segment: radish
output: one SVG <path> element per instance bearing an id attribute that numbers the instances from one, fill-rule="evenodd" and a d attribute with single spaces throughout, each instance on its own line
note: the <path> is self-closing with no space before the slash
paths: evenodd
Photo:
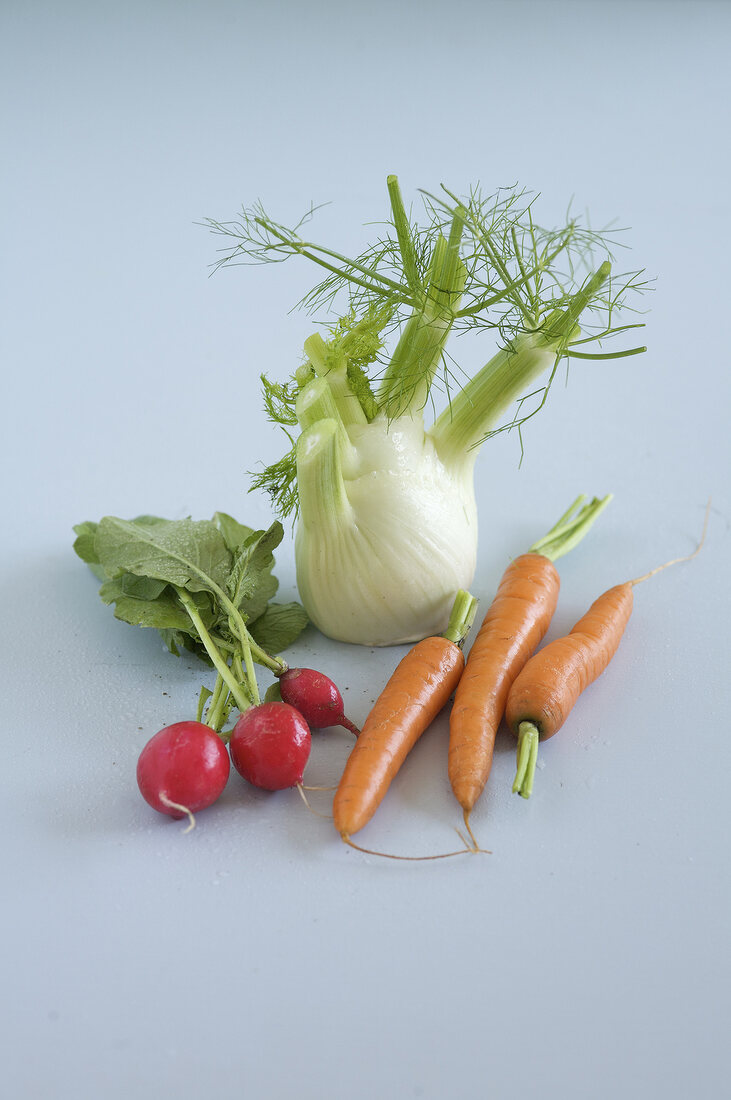
<path id="1" fill-rule="evenodd" d="M 208 725 L 195 721 L 182 721 L 163 728 L 147 743 L 139 757 L 137 768 L 137 782 L 144 799 L 157 811 L 177 819 L 188 815 L 191 829 L 195 822 L 193 813 L 209 806 L 218 799 L 226 784 L 230 773 L 230 761 L 223 741 Z"/>
<path id="2" fill-rule="evenodd" d="M 250 783 L 261 788 L 274 791 L 301 785 L 304 770 L 310 754 L 311 738 L 309 727 L 297 709 L 285 702 L 266 702 L 247 709 L 238 720 L 232 732 L 229 745 L 234 768 Z"/>
<path id="3" fill-rule="evenodd" d="M 290 668 L 279 677 L 279 685 L 282 700 L 299 710 L 310 727 L 323 728 L 339 725 L 347 729 L 357 737 L 360 731 L 343 713 L 343 699 L 336 685 L 325 675 L 315 670 L 307 668 Z"/>

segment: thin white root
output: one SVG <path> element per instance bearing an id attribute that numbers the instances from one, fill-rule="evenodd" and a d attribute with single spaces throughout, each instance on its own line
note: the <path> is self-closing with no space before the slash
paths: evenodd
<path id="1" fill-rule="evenodd" d="M 687 555 L 675 558 L 656 567 L 645 574 L 639 577 L 632 579 L 629 583 L 634 586 L 646 580 L 667 568 L 673 565 L 689 561 L 693 559 L 700 551 L 705 541 L 708 526 L 711 504 L 711 499 L 709 498 L 706 508 L 704 523 L 702 533 L 698 544 L 693 552 Z"/>
<path id="2" fill-rule="evenodd" d="M 296 786 L 303 801 L 308 811 L 314 815 L 327 820 L 332 820 L 332 815 L 324 814 L 314 809 L 310 804 L 305 793 L 305 788 L 300 782 Z M 318 788 L 306 788 L 309 789 L 320 789 Z"/>
<path id="3" fill-rule="evenodd" d="M 189 823 L 183 831 L 184 835 L 188 833 L 196 826 L 196 820 L 193 814 L 189 808 L 179 803 L 172 801 L 164 794 L 160 794 L 159 797 L 161 802 L 166 806 L 173 809 L 178 810 L 188 817 Z"/>

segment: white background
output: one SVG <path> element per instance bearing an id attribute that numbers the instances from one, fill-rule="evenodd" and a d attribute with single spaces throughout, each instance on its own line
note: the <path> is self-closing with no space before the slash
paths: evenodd
<path id="1" fill-rule="evenodd" d="M 2 768 L 2 1079 L 13 1098 L 297 1097 L 301 1100 L 520 1098 L 714 1097 L 723 1092 L 728 1021 L 728 525 L 728 137 L 730 6 L 723 2 L 391 3 L 58 3 L 4 0 L 1 11 L 3 412 L 2 667 L 4 686 Z M 415 202 L 418 187 L 521 184 L 540 192 L 544 221 L 560 219 L 570 199 L 596 223 L 631 225 L 629 262 L 655 277 L 641 358 L 575 365 L 526 432 L 523 464 L 513 436 L 491 440 L 476 466 L 482 532 L 474 590 L 486 607 L 505 565 L 549 526 L 577 492 L 616 494 L 584 546 L 561 562 L 562 597 L 550 636 L 567 630 L 599 592 L 695 546 L 709 495 L 714 503 L 702 554 L 638 588 L 630 628 L 610 669 L 584 696 L 561 735 L 543 747 L 532 800 L 511 796 L 514 744 L 502 733 L 489 786 L 472 821 L 490 856 L 401 865 L 346 850 L 328 822 L 308 815 L 295 792 L 263 795 L 233 776 L 224 796 L 189 835 L 145 806 L 133 773 L 140 747 L 160 726 L 190 715 L 206 669 L 165 653 L 157 636 L 115 622 L 71 548 L 72 524 L 108 513 L 206 517 L 220 508 L 255 526 L 269 523 L 268 500 L 248 494 L 248 471 L 278 456 L 282 442 L 260 411 L 259 372 L 288 377 L 313 323 L 290 308 L 313 279 L 305 263 L 209 274 L 217 243 L 196 221 L 229 217 L 259 197 L 282 220 L 297 218 L 310 201 L 333 201 L 315 221 L 319 239 L 353 252 L 369 237 L 362 224 L 385 216 L 388 172 Z M 446 722 L 442 715 L 414 752 L 362 840 L 387 851 L 429 853 L 453 846 L 459 817 L 445 776 Z M 309 629 L 289 659 L 324 668 L 342 685 L 351 719 L 359 723 L 402 652 L 335 645 Z M 349 749 L 347 733 L 317 734 L 308 780 L 335 782 Z M 283 595 L 295 593 L 291 538 L 277 559 Z M 465 365 L 478 367 L 493 349 L 465 345 Z"/>

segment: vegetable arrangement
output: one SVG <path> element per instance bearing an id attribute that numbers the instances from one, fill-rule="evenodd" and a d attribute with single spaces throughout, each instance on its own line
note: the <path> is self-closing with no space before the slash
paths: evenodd
<path id="1" fill-rule="evenodd" d="M 613 274 L 615 235 L 590 229 L 575 218 L 550 231 L 534 220 L 536 196 L 512 186 L 485 197 L 477 188 L 461 199 L 443 186 L 440 196 L 422 193 L 427 224 L 420 225 L 406 209 L 396 176 L 387 177 L 390 215 L 373 244 L 353 258 L 304 238 L 302 231 L 314 208 L 293 228 L 277 223 L 258 205 L 231 222 L 205 222 L 229 243 L 216 266 L 279 261 L 300 255 L 326 272 L 300 303 L 308 310 L 331 310 L 331 322 L 304 342 L 304 363 L 284 382 L 262 376 L 265 410 L 291 442 L 284 457 L 255 476 L 253 487 L 267 490 L 280 517 L 294 516 L 298 589 L 303 602 L 277 603 L 273 554 L 285 534 L 280 521 L 256 531 L 217 511 L 211 521 L 106 518 L 76 526 L 75 550 L 101 581 L 100 597 L 127 624 L 157 629 L 172 654 L 191 653 L 215 670 L 213 688 L 201 687 L 195 720 L 176 722 L 152 736 L 139 757 L 136 777 L 143 797 L 157 812 L 190 820 L 222 794 L 233 766 L 249 783 L 269 791 L 300 788 L 311 751 L 311 729 L 341 725 L 356 737 L 333 800 L 333 824 L 344 843 L 370 853 L 351 839 L 370 821 L 411 749 L 451 698 L 448 777 L 470 839 L 460 851 L 480 851 L 469 817 L 489 778 L 497 730 L 504 717 L 519 739 L 514 793 L 531 796 L 539 741 L 558 731 L 581 693 L 609 665 L 631 614 L 634 586 L 663 569 L 694 554 L 678 558 L 603 594 L 567 635 L 536 652 L 557 606 L 560 582 L 554 562 L 580 542 L 611 497 L 577 499 L 548 533 L 508 566 L 465 662 L 463 648 L 478 606 L 469 589 L 476 565 L 477 529 L 473 474 L 479 446 L 498 431 L 522 428 L 543 407 L 561 361 L 618 358 L 643 352 L 644 346 L 605 350 L 607 341 L 642 324 L 617 322 L 617 315 L 644 286 L 640 272 Z M 344 713 L 342 696 L 333 681 L 315 669 L 289 668 L 281 655 L 310 621 L 333 639 L 371 645 L 410 644 L 359 731 Z M 464 377 L 446 349 L 450 335 L 491 331 L 498 349 L 474 377 Z M 446 405 L 427 428 L 424 415 L 441 388 Z M 276 678 L 261 700 L 255 665 Z"/>
<path id="2" fill-rule="evenodd" d="M 357 737 L 333 800 L 333 823 L 342 840 L 360 851 L 402 859 L 431 859 L 480 851 L 468 818 L 488 779 L 497 727 L 504 716 L 518 737 L 517 775 L 512 789 L 527 799 L 531 794 L 539 740 L 557 733 L 583 690 L 609 665 L 631 614 L 634 586 L 698 553 L 705 539 L 710 501 L 699 545 L 692 554 L 676 558 L 603 594 L 569 633 L 530 656 L 547 630 L 558 599 L 559 579 L 553 563 L 581 540 L 611 498 L 577 499 L 548 533 L 508 567 L 465 662 L 462 649 L 476 613 L 477 602 L 467 590 L 457 592 L 446 632 L 417 642 L 397 666 L 359 732 L 343 712 L 342 696 L 330 679 L 313 669 L 289 669 L 281 657 L 268 654 L 260 643 L 266 636 L 292 642 L 305 623 L 300 606 L 268 603 L 276 590 L 271 549 L 281 539 L 281 526 L 254 532 L 218 512 L 212 522 L 166 521 L 152 516 L 128 522 L 111 517 L 77 526 L 75 549 L 104 582 L 99 593 L 123 621 L 157 628 L 174 654 L 183 646 L 213 665 L 218 677 L 213 691 L 201 688 L 197 719 L 166 726 L 147 743 L 138 760 L 137 779 L 142 795 L 154 809 L 175 818 L 190 817 L 219 798 L 229 778 L 230 762 L 249 783 L 270 791 L 301 786 L 311 747 L 310 727 L 342 725 Z M 351 838 L 369 822 L 411 749 L 454 693 L 455 699 L 450 718 L 449 778 L 472 842 L 460 850 L 435 856 L 404 857 L 360 847 Z M 255 660 L 278 677 L 262 703 L 255 675 L 248 674 Z M 240 714 L 231 731 L 221 730 L 235 706 Z M 247 624 L 245 606 L 255 617 Z"/>
<path id="3" fill-rule="evenodd" d="M 617 358 L 646 350 L 642 346 L 607 351 L 606 342 L 642 324 L 617 324 L 616 314 L 643 288 L 640 272 L 612 273 L 614 237 L 571 218 L 557 229 L 544 229 L 534 218 L 535 195 L 511 186 L 486 197 L 476 188 L 462 199 L 444 187 L 439 195 L 422 194 L 427 223 L 420 226 L 407 210 L 395 175 L 386 179 L 391 214 L 372 245 L 353 258 L 302 236 L 314 208 L 293 228 L 275 221 L 259 204 L 228 223 L 208 219 L 205 224 L 227 240 L 217 266 L 275 262 L 299 255 L 319 267 L 325 276 L 300 303 L 309 311 L 328 310 L 341 317 L 304 341 L 305 361 L 287 381 L 263 380 L 266 413 L 285 431 L 291 445 L 284 457 L 258 474 L 253 484 L 268 491 L 280 516 L 296 515 L 296 562 L 299 593 L 313 624 L 334 639 L 369 645 L 395 645 L 442 632 L 456 591 L 471 586 L 476 562 L 477 532 L 473 471 L 480 444 L 502 428 L 520 429 L 544 404 L 561 360 Z M 491 332 L 498 345 L 495 353 L 472 378 L 464 378 L 447 349 L 449 335 Z M 440 386 L 447 404 L 427 429 L 424 415 Z M 504 424 L 500 422 L 517 398 L 520 403 Z"/>

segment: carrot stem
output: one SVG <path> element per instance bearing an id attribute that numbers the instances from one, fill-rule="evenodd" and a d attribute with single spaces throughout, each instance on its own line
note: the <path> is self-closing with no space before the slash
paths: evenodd
<path id="1" fill-rule="evenodd" d="M 461 648 L 470 630 L 474 620 L 479 601 L 466 590 L 460 589 L 457 593 L 451 612 L 447 630 L 441 635 Z"/>
<path id="2" fill-rule="evenodd" d="M 528 799 L 532 793 L 535 770 L 537 761 L 539 738 L 539 731 L 533 723 L 525 721 L 520 723 L 518 733 L 517 762 L 517 770 L 512 789 L 513 793 L 519 793 L 523 798 Z"/>
<path id="3" fill-rule="evenodd" d="M 541 554 L 553 562 L 574 548 L 583 538 L 598 516 L 613 498 L 611 493 L 600 499 L 595 497 L 589 503 L 584 505 L 585 495 L 579 496 L 568 510 L 547 534 L 532 545 L 529 552 Z"/>

